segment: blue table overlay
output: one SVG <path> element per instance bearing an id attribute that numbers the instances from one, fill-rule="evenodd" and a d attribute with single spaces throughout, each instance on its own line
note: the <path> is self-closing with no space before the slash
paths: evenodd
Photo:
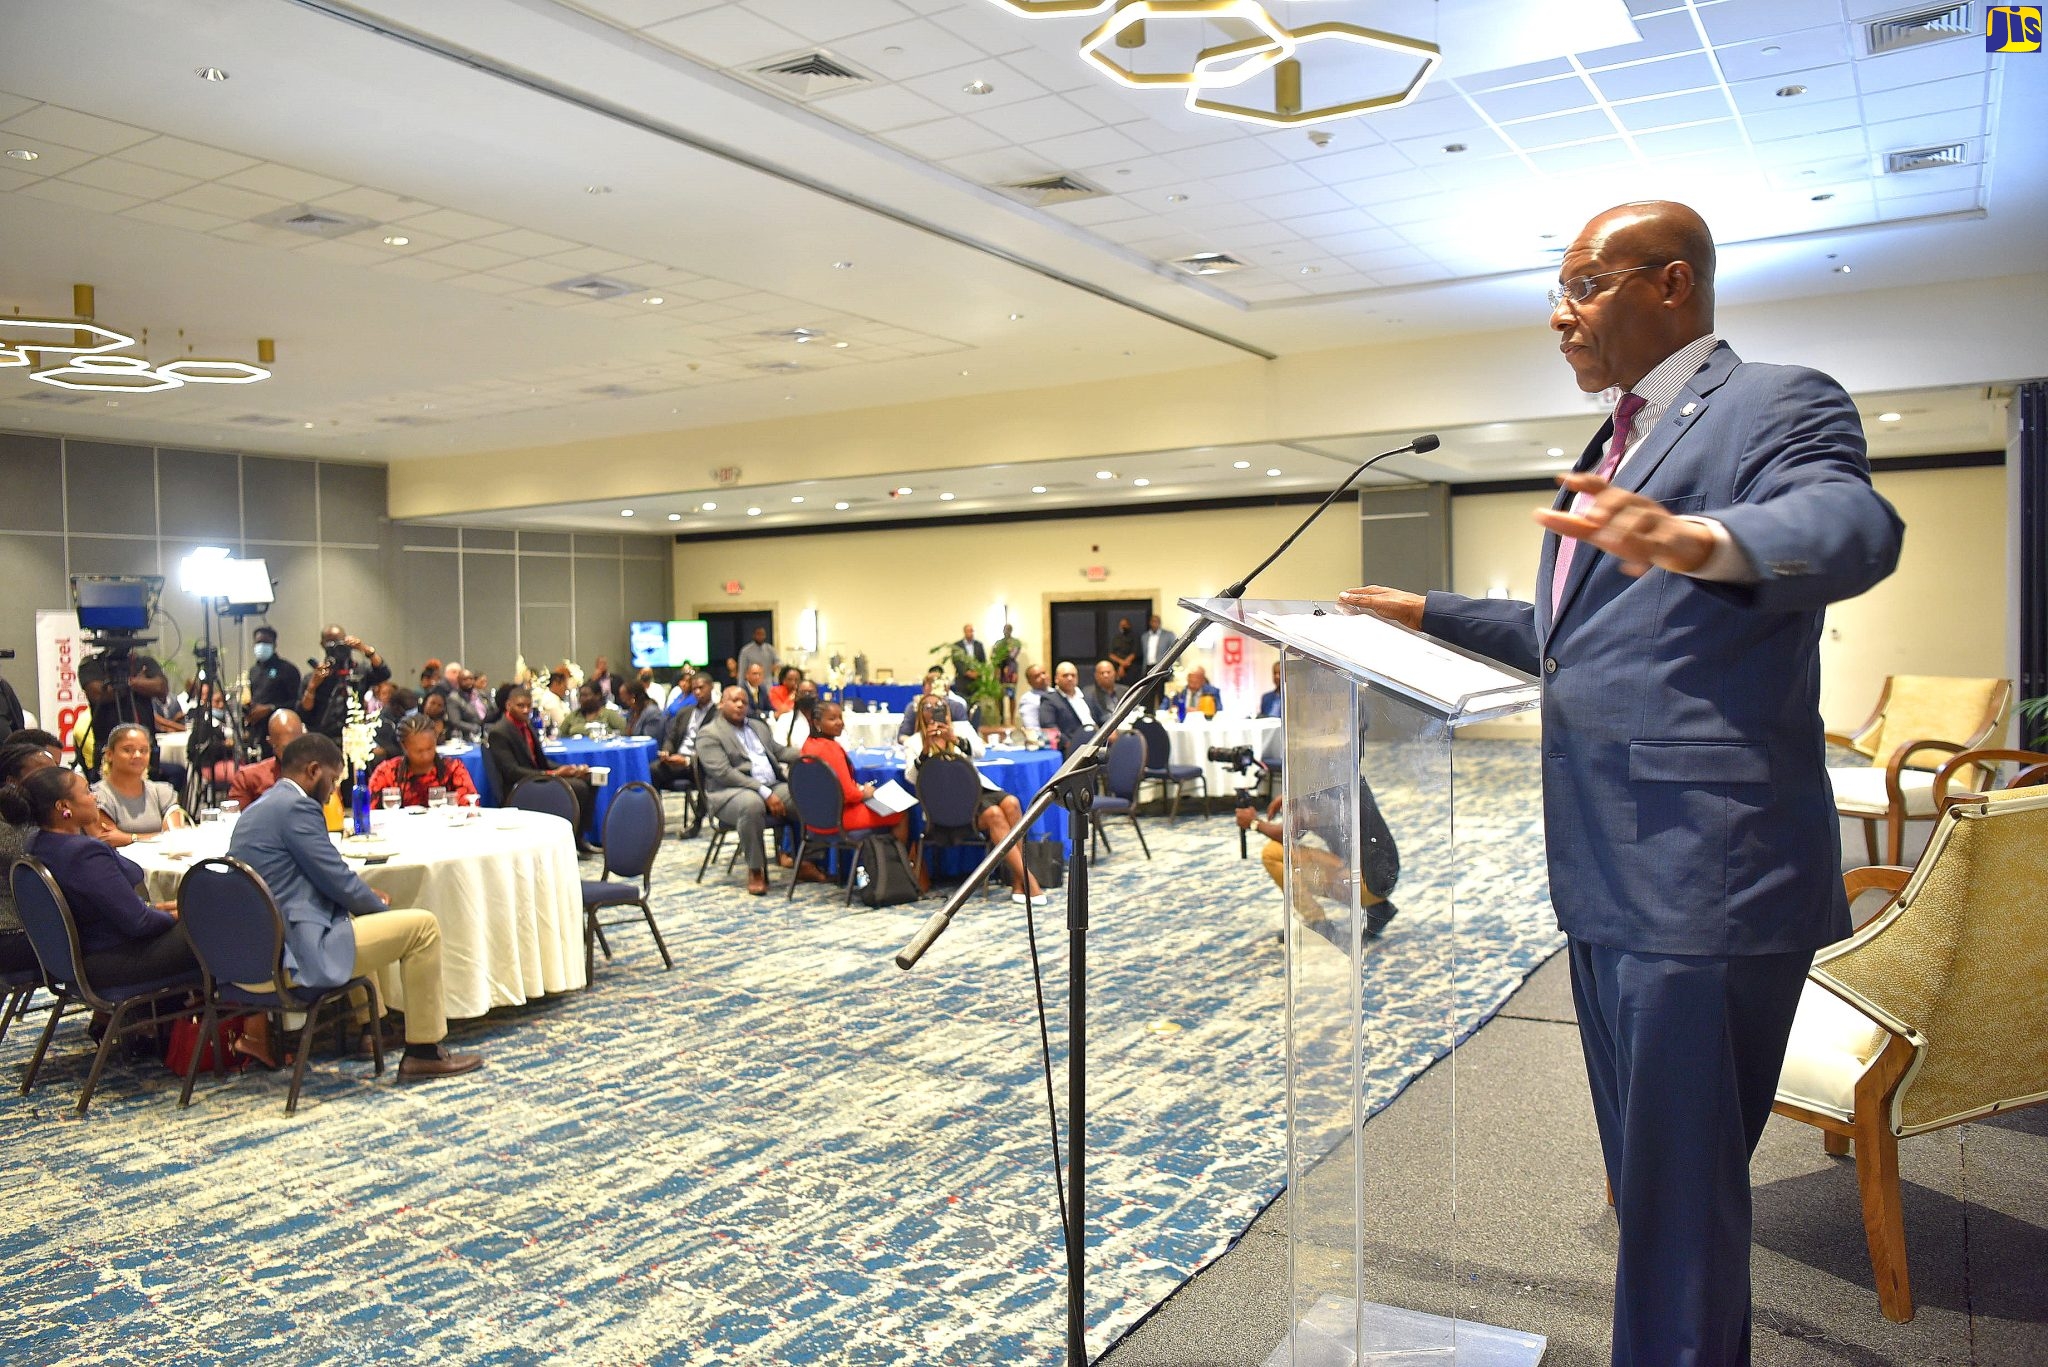
<path id="1" fill-rule="evenodd" d="M 554 764 L 600 766 L 610 769 L 608 785 L 595 789 L 592 836 L 601 835 L 603 822 L 614 794 L 633 781 L 649 781 L 657 746 L 653 738 L 639 737 L 597 741 L 582 738 L 544 742 L 544 754 Z M 481 747 L 469 746 L 444 752 L 467 767 L 485 805 L 500 806 L 506 795 L 494 791 Z"/>

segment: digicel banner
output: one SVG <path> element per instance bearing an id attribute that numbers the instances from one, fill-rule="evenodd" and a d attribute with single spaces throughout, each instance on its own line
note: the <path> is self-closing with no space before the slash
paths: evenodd
<path id="1" fill-rule="evenodd" d="M 78 665 L 87 652 L 74 610 L 38 610 L 36 620 L 36 639 L 39 706 L 38 717 L 41 726 L 64 739 L 67 762 L 71 757 L 71 735 L 79 717 L 89 709 L 77 676 Z"/>

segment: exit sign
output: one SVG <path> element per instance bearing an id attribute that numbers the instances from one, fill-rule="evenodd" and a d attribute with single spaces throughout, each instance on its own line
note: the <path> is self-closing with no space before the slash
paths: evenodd
<path id="1" fill-rule="evenodd" d="M 1109 576 L 1109 570 L 1107 566 L 1101 565 L 1090 565 L 1082 568 L 1083 577 L 1090 581 L 1097 582 L 1105 581 Z"/>
<path id="2" fill-rule="evenodd" d="M 739 596 L 743 590 L 743 584 L 739 579 L 725 581 L 722 586 L 723 592 L 729 596 Z"/>

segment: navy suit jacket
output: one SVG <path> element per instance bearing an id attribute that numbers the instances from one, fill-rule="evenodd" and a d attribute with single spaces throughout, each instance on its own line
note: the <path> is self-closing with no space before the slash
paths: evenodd
<path id="1" fill-rule="evenodd" d="M 228 852 L 247 863 L 262 877 L 283 914 L 286 928 L 285 964 L 296 983 L 314 988 L 344 985 L 354 976 L 355 944 L 352 916 L 386 911 L 385 903 L 352 872 L 329 837 L 322 808 L 292 782 L 283 780 L 237 818 Z"/>
<path id="2" fill-rule="evenodd" d="M 1104 714 L 1094 708 L 1092 697 L 1088 702 L 1094 714 L 1094 723 L 1083 723 L 1076 709 L 1056 688 L 1046 692 L 1041 699 L 1039 712 L 1041 729 L 1055 729 L 1060 733 L 1062 749 L 1071 751 L 1080 740 L 1092 733 Z M 1088 690 L 1080 690 L 1085 697 Z"/>
<path id="3" fill-rule="evenodd" d="M 1620 471 L 1617 483 L 1682 514 L 1710 515 L 1724 525 L 1759 577 L 1752 584 L 1715 583 L 1658 570 L 1630 579 L 1611 557 L 1579 544 L 1554 622 L 1547 593 L 1559 538 L 1544 536 L 1536 604 L 1429 593 L 1422 629 L 1542 678 L 1544 820 L 1552 900 L 1565 933 L 1613 949 L 1650 954 L 1757 955 L 1817 948 L 1849 933 L 1839 866 L 1839 831 L 1825 771 L 1818 648 L 1825 605 L 1863 593 L 1895 568 L 1904 524 L 1871 486 L 1863 433 L 1851 399 L 1830 377 L 1802 368 L 1742 363 L 1725 344 L 1711 355 Z M 1594 466 L 1611 431 L 1611 420 L 1587 447 L 1578 468 Z"/>

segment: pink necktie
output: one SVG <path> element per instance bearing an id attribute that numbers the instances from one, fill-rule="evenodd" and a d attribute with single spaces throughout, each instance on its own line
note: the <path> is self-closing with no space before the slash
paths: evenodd
<path id="1" fill-rule="evenodd" d="M 1594 472 L 1602 479 L 1611 480 L 1618 468 L 1629 443 L 1634 419 L 1647 402 L 1635 393 L 1626 393 L 1620 399 L 1614 416 L 1613 433 L 1606 455 Z M 1552 620 L 1555 621 L 1574 554 L 1579 542 L 1577 538 L 1561 537 L 1554 563 L 1551 585 Z M 1591 495 L 1580 493 L 1573 500 L 1569 510 L 1581 515 L 1593 500 Z"/>

